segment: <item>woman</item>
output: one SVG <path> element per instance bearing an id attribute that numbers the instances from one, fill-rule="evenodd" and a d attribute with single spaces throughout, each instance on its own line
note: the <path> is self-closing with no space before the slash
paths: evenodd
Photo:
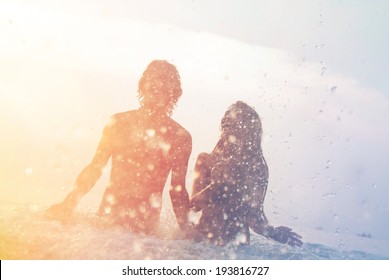
<path id="1" fill-rule="evenodd" d="M 202 211 L 198 226 L 198 229 L 207 240 L 216 245 L 222 246 L 229 242 L 234 240 L 239 244 L 250 244 L 250 228 L 256 233 L 289 245 L 302 246 L 301 236 L 293 232 L 290 228 L 282 226 L 278 227 L 270 226 L 264 213 L 263 206 L 269 177 L 268 168 L 262 152 L 261 144 L 262 128 L 259 116 L 254 109 L 239 100 L 228 108 L 221 122 L 221 137 L 211 154 L 203 153 L 199 155 L 196 163 L 193 190 L 194 195 L 191 199 L 192 208 L 196 211 Z"/>

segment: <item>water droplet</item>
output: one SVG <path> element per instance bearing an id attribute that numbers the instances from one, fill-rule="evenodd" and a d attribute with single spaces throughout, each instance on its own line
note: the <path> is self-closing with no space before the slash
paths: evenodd
<path id="1" fill-rule="evenodd" d="M 38 212 L 39 211 L 39 207 L 36 203 L 32 203 L 34 204 L 30 205 L 30 210 L 33 212 Z"/>
<path id="2" fill-rule="evenodd" d="M 327 193 L 322 196 L 324 198 L 332 198 L 336 196 L 336 193 L 330 192 L 331 193 Z"/>
<path id="3" fill-rule="evenodd" d="M 124 158 L 125 157 L 121 154 L 119 154 L 116 156 L 116 160 L 119 161 L 123 162 Z"/>
<path id="4" fill-rule="evenodd" d="M 146 209 L 147 210 L 145 206 L 143 205 L 142 205 L 138 207 L 140 213 L 141 212 L 142 213 L 146 213 Z"/>
<path id="5" fill-rule="evenodd" d="M 133 250 L 137 253 L 143 252 L 142 251 L 142 244 L 140 242 L 136 241 L 133 243 Z"/>
<path id="6" fill-rule="evenodd" d="M 128 216 L 131 218 L 135 218 L 137 214 L 135 210 L 133 209 L 129 209 L 128 212 Z"/>
<path id="7" fill-rule="evenodd" d="M 151 207 L 156 208 L 160 208 L 162 204 L 161 197 L 156 195 L 152 195 L 150 198 L 150 203 Z"/>
<path id="8" fill-rule="evenodd" d="M 109 195 L 106 197 L 106 201 L 111 205 L 115 204 L 116 202 L 115 196 L 113 195 Z"/>
<path id="9" fill-rule="evenodd" d="M 228 138 L 228 142 L 234 144 L 236 141 L 237 140 L 235 136 L 233 135 L 229 135 Z"/>
<path id="10" fill-rule="evenodd" d="M 199 222 L 199 213 L 193 212 L 194 211 L 189 211 L 188 216 L 187 214 L 187 219 L 189 223 L 198 224 Z"/>
<path id="11" fill-rule="evenodd" d="M 106 214 L 110 214 L 111 212 L 111 207 L 105 207 L 104 210 L 105 215 Z"/>
<path id="12" fill-rule="evenodd" d="M 24 171 L 25 175 L 30 176 L 33 174 L 33 168 L 31 167 L 26 167 Z"/>
<path id="13" fill-rule="evenodd" d="M 147 129 L 146 131 L 146 135 L 150 138 L 154 137 L 155 135 L 155 130 L 153 129 Z"/>
<path id="14" fill-rule="evenodd" d="M 163 141 L 159 141 L 158 145 L 161 150 L 162 148 L 163 153 L 166 154 L 168 153 L 171 147 L 170 144 Z"/>
<path id="15" fill-rule="evenodd" d="M 247 238 L 246 234 L 242 233 L 239 233 L 236 238 L 235 243 L 236 241 L 236 245 L 243 244 L 247 243 Z"/>
<path id="16" fill-rule="evenodd" d="M 147 166 L 147 167 L 149 171 L 153 171 L 155 168 L 153 164 L 149 163 Z"/>

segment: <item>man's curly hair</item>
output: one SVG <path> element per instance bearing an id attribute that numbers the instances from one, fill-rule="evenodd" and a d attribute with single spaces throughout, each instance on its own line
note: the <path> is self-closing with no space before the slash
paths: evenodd
<path id="1" fill-rule="evenodd" d="M 175 66 L 164 60 L 153 60 L 148 66 L 144 72 L 139 82 L 138 87 L 138 95 L 139 101 L 142 107 L 148 107 L 147 100 L 150 99 L 156 99 L 164 105 L 165 111 L 170 116 L 178 100 L 182 94 L 181 83 L 179 74 Z M 154 91 L 149 87 L 156 82 L 160 83 L 162 88 L 160 91 Z M 154 96 L 147 96 L 151 94 Z M 148 108 L 152 110 L 154 108 Z"/>

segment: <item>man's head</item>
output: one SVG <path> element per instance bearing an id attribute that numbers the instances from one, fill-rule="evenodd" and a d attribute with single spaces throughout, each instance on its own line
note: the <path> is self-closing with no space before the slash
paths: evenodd
<path id="1" fill-rule="evenodd" d="M 138 95 L 141 106 L 148 109 L 153 112 L 158 112 L 170 115 L 173 109 L 182 93 L 180 78 L 179 74 L 175 66 L 163 60 L 153 60 L 148 66 L 144 72 L 139 82 L 138 89 Z"/>

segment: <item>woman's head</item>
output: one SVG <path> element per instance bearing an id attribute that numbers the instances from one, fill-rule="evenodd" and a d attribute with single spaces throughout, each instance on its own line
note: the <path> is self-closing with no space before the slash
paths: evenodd
<path id="1" fill-rule="evenodd" d="M 170 115 L 173 109 L 182 93 L 180 78 L 179 74 L 175 66 L 163 60 L 155 60 L 150 63 L 140 79 L 138 87 L 138 95 L 141 106 L 153 111 L 162 112 Z"/>
<path id="2" fill-rule="evenodd" d="M 266 191 L 269 174 L 267 165 L 263 155 L 261 146 L 262 128 L 260 117 L 255 110 L 244 102 L 238 101 L 230 106 L 223 116 L 221 123 L 221 138 L 215 148 L 214 153 L 219 156 L 222 161 L 226 161 L 234 166 L 223 171 L 227 178 L 231 177 L 236 183 L 234 186 L 240 190 L 245 203 L 249 203 L 259 205 L 263 204 Z"/>
<path id="3" fill-rule="evenodd" d="M 222 149 L 229 153 L 242 154 L 254 153 L 261 152 L 261 145 L 262 127 L 260 117 L 254 109 L 242 101 L 238 101 L 230 106 L 223 116 L 221 123 L 221 129 L 222 135 L 217 148 L 218 150 Z"/>

